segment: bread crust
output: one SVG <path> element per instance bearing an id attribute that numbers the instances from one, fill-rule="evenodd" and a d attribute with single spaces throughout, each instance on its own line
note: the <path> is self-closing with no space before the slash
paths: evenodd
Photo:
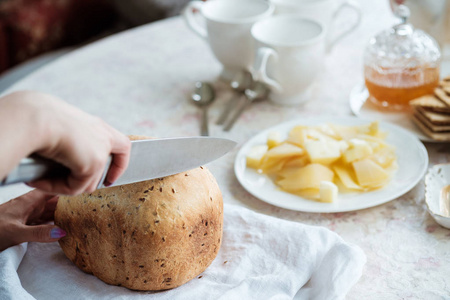
<path id="1" fill-rule="evenodd" d="M 204 166 L 189 171 L 163 178 L 98 190 L 92 193 L 73 197 L 60 196 L 55 214 L 55 224 L 67 232 L 66 236 L 58 241 L 67 257 L 83 271 L 94 275 L 108 284 L 123 286 L 135 290 L 163 290 L 180 286 L 203 272 L 215 258 L 221 246 L 223 226 L 223 204 L 221 192 L 213 175 Z"/>

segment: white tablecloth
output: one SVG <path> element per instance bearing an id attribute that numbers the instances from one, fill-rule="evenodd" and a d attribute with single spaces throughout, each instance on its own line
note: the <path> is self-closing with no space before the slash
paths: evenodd
<path id="1" fill-rule="evenodd" d="M 349 290 L 360 278 L 366 258 L 362 250 L 357 246 L 346 243 L 338 235 L 323 227 L 310 226 L 266 216 L 235 205 L 224 205 L 224 233 L 222 246 L 216 258 L 206 271 L 186 284 L 174 289 L 157 293 L 132 291 L 122 287 L 108 285 L 96 278 L 81 271 L 67 259 L 57 243 L 29 243 L 27 252 L 27 243 L 12 247 L 0 253 L 0 299 L 94 299 L 184 299 L 294 299 L 343 299 Z"/>

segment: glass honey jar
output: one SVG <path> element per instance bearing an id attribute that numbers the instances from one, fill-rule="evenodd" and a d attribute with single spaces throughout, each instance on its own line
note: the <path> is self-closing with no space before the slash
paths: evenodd
<path id="1" fill-rule="evenodd" d="M 369 43 L 364 52 L 364 72 L 365 82 L 369 95 L 369 100 L 382 110 L 409 110 L 409 100 L 428 94 L 433 94 L 434 89 L 439 83 L 439 72 L 441 57 L 439 45 L 433 38 L 423 31 L 415 28 L 407 22 L 409 15 L 409 9 L 403 5 L 399 5 L 395 13 L 401 20 L 400 24 L 382 32 L 370 39 Z"/>

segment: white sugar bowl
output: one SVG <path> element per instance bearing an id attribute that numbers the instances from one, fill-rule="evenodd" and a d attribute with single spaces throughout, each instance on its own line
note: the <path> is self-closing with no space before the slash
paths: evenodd
<path id="1" fill-rule="evenodd" d="M 425 178 L 425 200 L 429 212 L 436 222 L 442 226 L 450 229 L 450 164 L 439 164 L 430 168 Z"/>

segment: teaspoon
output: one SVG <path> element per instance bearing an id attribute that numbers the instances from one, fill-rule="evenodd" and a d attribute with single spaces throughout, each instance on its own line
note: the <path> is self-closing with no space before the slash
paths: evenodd
<path id="1" fill-rule="evenodd" d="M 214 89 L 211 84 L 204 82 L 195 82 L 195 88 L 194 92 L 191 96 L 191 100 L 194 104 L 202 109 L 201 128 L 201 136 L 209 136 L 208 129 L 208 116 L 207 112 L 209 104 L 211 104 L 215 98 L 215 94 Z"/>
<path id="2" fill-rule="evenodd" d="M 233 126 L 236 121 L 245 109 L 252 103 L 258 101 L 265 100 L 270 92 L 270 88 L 264 83 L 260 81 L 255 81 L 252 86 L 252 87 L 245 90 L 246 101 L 238 107 L 234 114 L 227 124 L 225 125 L 224 130 L 229 131 Z"/>
<path id="3" fill-rule="evenodd" d="M 251 87 L 253 80 L 252 74 L 248 70 L 243 70 L 237 73 L 235 77 L 232 80 L 230 84 L 231 87 L 235 93 L 233 94 L 240 93 L 244 93 L 247 88 Z M 225 106 L 225 108 L 216 123 L 217 125 L 221 125 L 225 122 L 229 115 L 232 109 L 235 105 L 237 100 L 234 94 L 228 101 Z"/>

